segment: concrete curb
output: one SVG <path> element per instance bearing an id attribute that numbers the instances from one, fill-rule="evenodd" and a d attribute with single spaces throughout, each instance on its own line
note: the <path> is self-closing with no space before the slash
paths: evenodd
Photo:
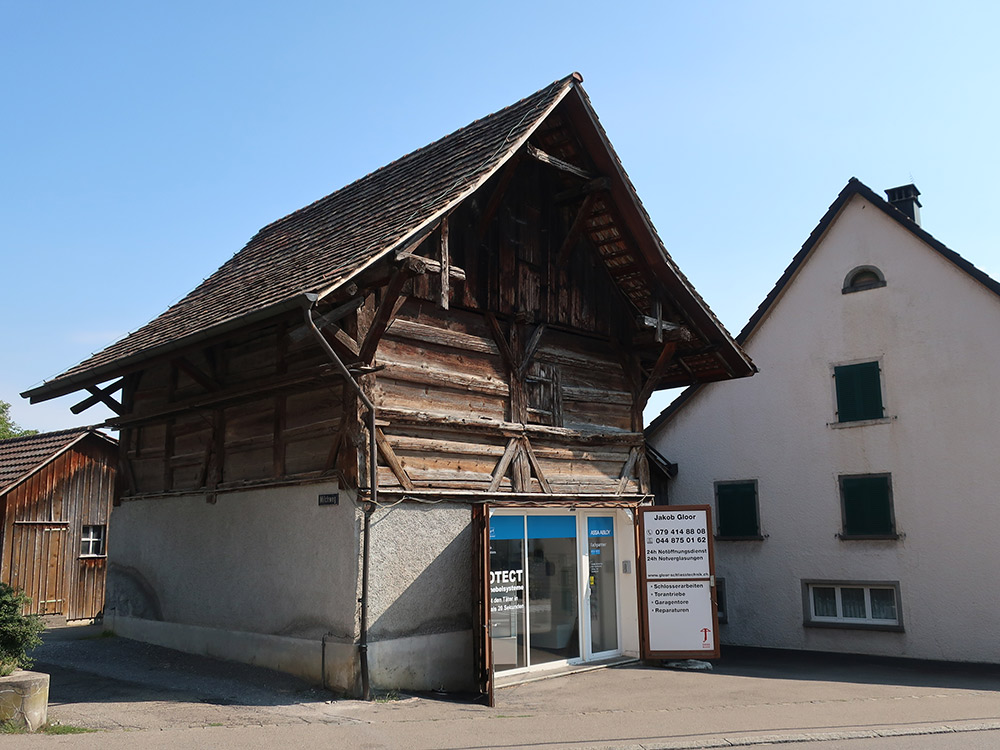
<path id="1" fill-rule="evenodd" d="M 1000 730 L 1000 721 L 936 725 L 913 727 L 889 727 L 859 730 L 847 730 L 828 732 L 808 732 L 735 736 L 693 740 L 682 740 L 653 744 L 639 744 L 631 746 L 614 746 L 616 750 L 711 750 L 717 748 L 751 747 L 755 746 L 812 742 L 913 736 L 981 731 L 993 731 Z"/>

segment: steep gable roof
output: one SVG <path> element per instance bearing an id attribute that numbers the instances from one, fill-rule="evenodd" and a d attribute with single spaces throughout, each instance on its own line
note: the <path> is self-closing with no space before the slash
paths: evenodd
<path id="1" fill-rule="evenodd" d="M 729 378 L 750 374 L 754 368 L 666 252 L 583 91 L 579 74 L 575 73 L 506 108 L 462 128 L 261 229 L 244 248 L 183 299 L 148 324 L 52 380 L 21 394 L 34 402 L 56 397 L 108 379 L 157 355 L 302 305 L 307 295 L 325 296 L 370 266 L 433 228 L 437 221 L 488 181 L 527 141 L 565 99 L 592 136 L 590 154 L 610 179 L 612 195 L 621 203 L 630 232 L 639 236 L 656 282 L 689 313 L 689 322 L 711 353 L 700 355 L 702 360 L 719 357 Z M 618 264 L 616 282 L 633 302 L 646 294 L 652 281 L 639 266 L 627 266 L 620 257 L 607 263 Z M 695 371 L 700 363 L 695 360 L 688 368 Z"/>
<path id="2" fill-rule="evenodd" d="M 743 347 L 753 335 L 774 307 L 786 288 L 844 208 L 856 196 L 862 197 L 933 250 L 995 294 L 1000 296 L 1000 283 L 936 239 L 906 215 L 853 176 L 821 219 L 768 294 L 736 337 L 737 342 Z M 685 390 L 651 422 L 645 431 L 647 436 L 651 436 L 705 386 L 696 383 Z"/>
<path id="3" fill-rule="evenodd" d="M 111 444 L 116 443 L 113 439 L 88 427 L 83 427 L 0 440 L 0 492 L 6 491 L 39 468 L 70 448 L 88 435 L 95 435 Z"/>

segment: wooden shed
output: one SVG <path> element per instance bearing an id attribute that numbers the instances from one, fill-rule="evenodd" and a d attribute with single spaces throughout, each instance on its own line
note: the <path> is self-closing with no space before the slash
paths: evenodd
<path id="1" fill-rule="evenodd" d="M 118 448 L 115 440 L 91 428 L 80 428 L 0 440 L 0 579 L 30 596 L 32 612 L 41 615 L 61 615 L 67 620 L 85 620 L 100 617 L 104 604 L 108 520 L 114 495 Z"/>
<path id="2" fill-rule="evenodd" d="M 118 413 L 125 492 L 116 518 L 108 606 L 117 629 L 129 635 L 299 672 L 342 691 L 368 693 L 370 684 L 399 688 L 488 689 L 493 671 L 530 669 L 552 663 L 634 653 L 636 646 L 633 507 L 651 500 L 641 410 L 654 390 L 747 376 L 754 367 L 668 256 L 574 73 L 267 226 L 198 288 L 145 327 L 25 395 L 35 402 L 83 389 L 90 394 L 78 407 L 104 402 Z"/>

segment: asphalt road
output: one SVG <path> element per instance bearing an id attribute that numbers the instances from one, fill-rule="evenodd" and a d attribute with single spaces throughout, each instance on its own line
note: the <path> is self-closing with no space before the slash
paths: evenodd
<path id="1" fill-rule="evenodd" d="M 269 748 L 300 747 L 470 749 L 494 748 L 648 750 L 808 743 L 811 748 L 856 749 L 1000 747 L 1000 669 L 797 656 L 791 654 L 729 650 L 710 672 L 678 671 L 636 664 L 511 686 L 497 691 L 497 707 L 490 708 L 450 695 L 390 695 L 375 703 L 339 699 L 288 676 L 252 667 L 196 657 L 119 638 L 101 638 L 98 631 L 75 630 L 53 636 L 35 653 L 39 669 L 52 675 L 49 716 L 52 721 L 100 730 L 96 733 L 62 737 L 4 736 L 2 747 L 144 748 Z"/>

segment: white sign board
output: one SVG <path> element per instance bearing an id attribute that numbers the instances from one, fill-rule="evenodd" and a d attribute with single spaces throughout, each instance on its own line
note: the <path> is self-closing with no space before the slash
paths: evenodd
<path id="1" fill-rule="evenodd" d="M 641 589 L 645 600 L 643 652 L 644 658 L 718 658 L 719 651 L 714 594 L 711 512 L 709 506 L 660 506 L 640 509 L 642 578 Z"/>
<path id="2" fill-rule="evenodd" d="M 711 576 L 709 549 L 709 527 L 707 510 L 669 510 L 669 505 L 662 510 L 648 511 L 644 514 L 644 534 L 645 570 L 647 578 L 707 578 Z"/>

